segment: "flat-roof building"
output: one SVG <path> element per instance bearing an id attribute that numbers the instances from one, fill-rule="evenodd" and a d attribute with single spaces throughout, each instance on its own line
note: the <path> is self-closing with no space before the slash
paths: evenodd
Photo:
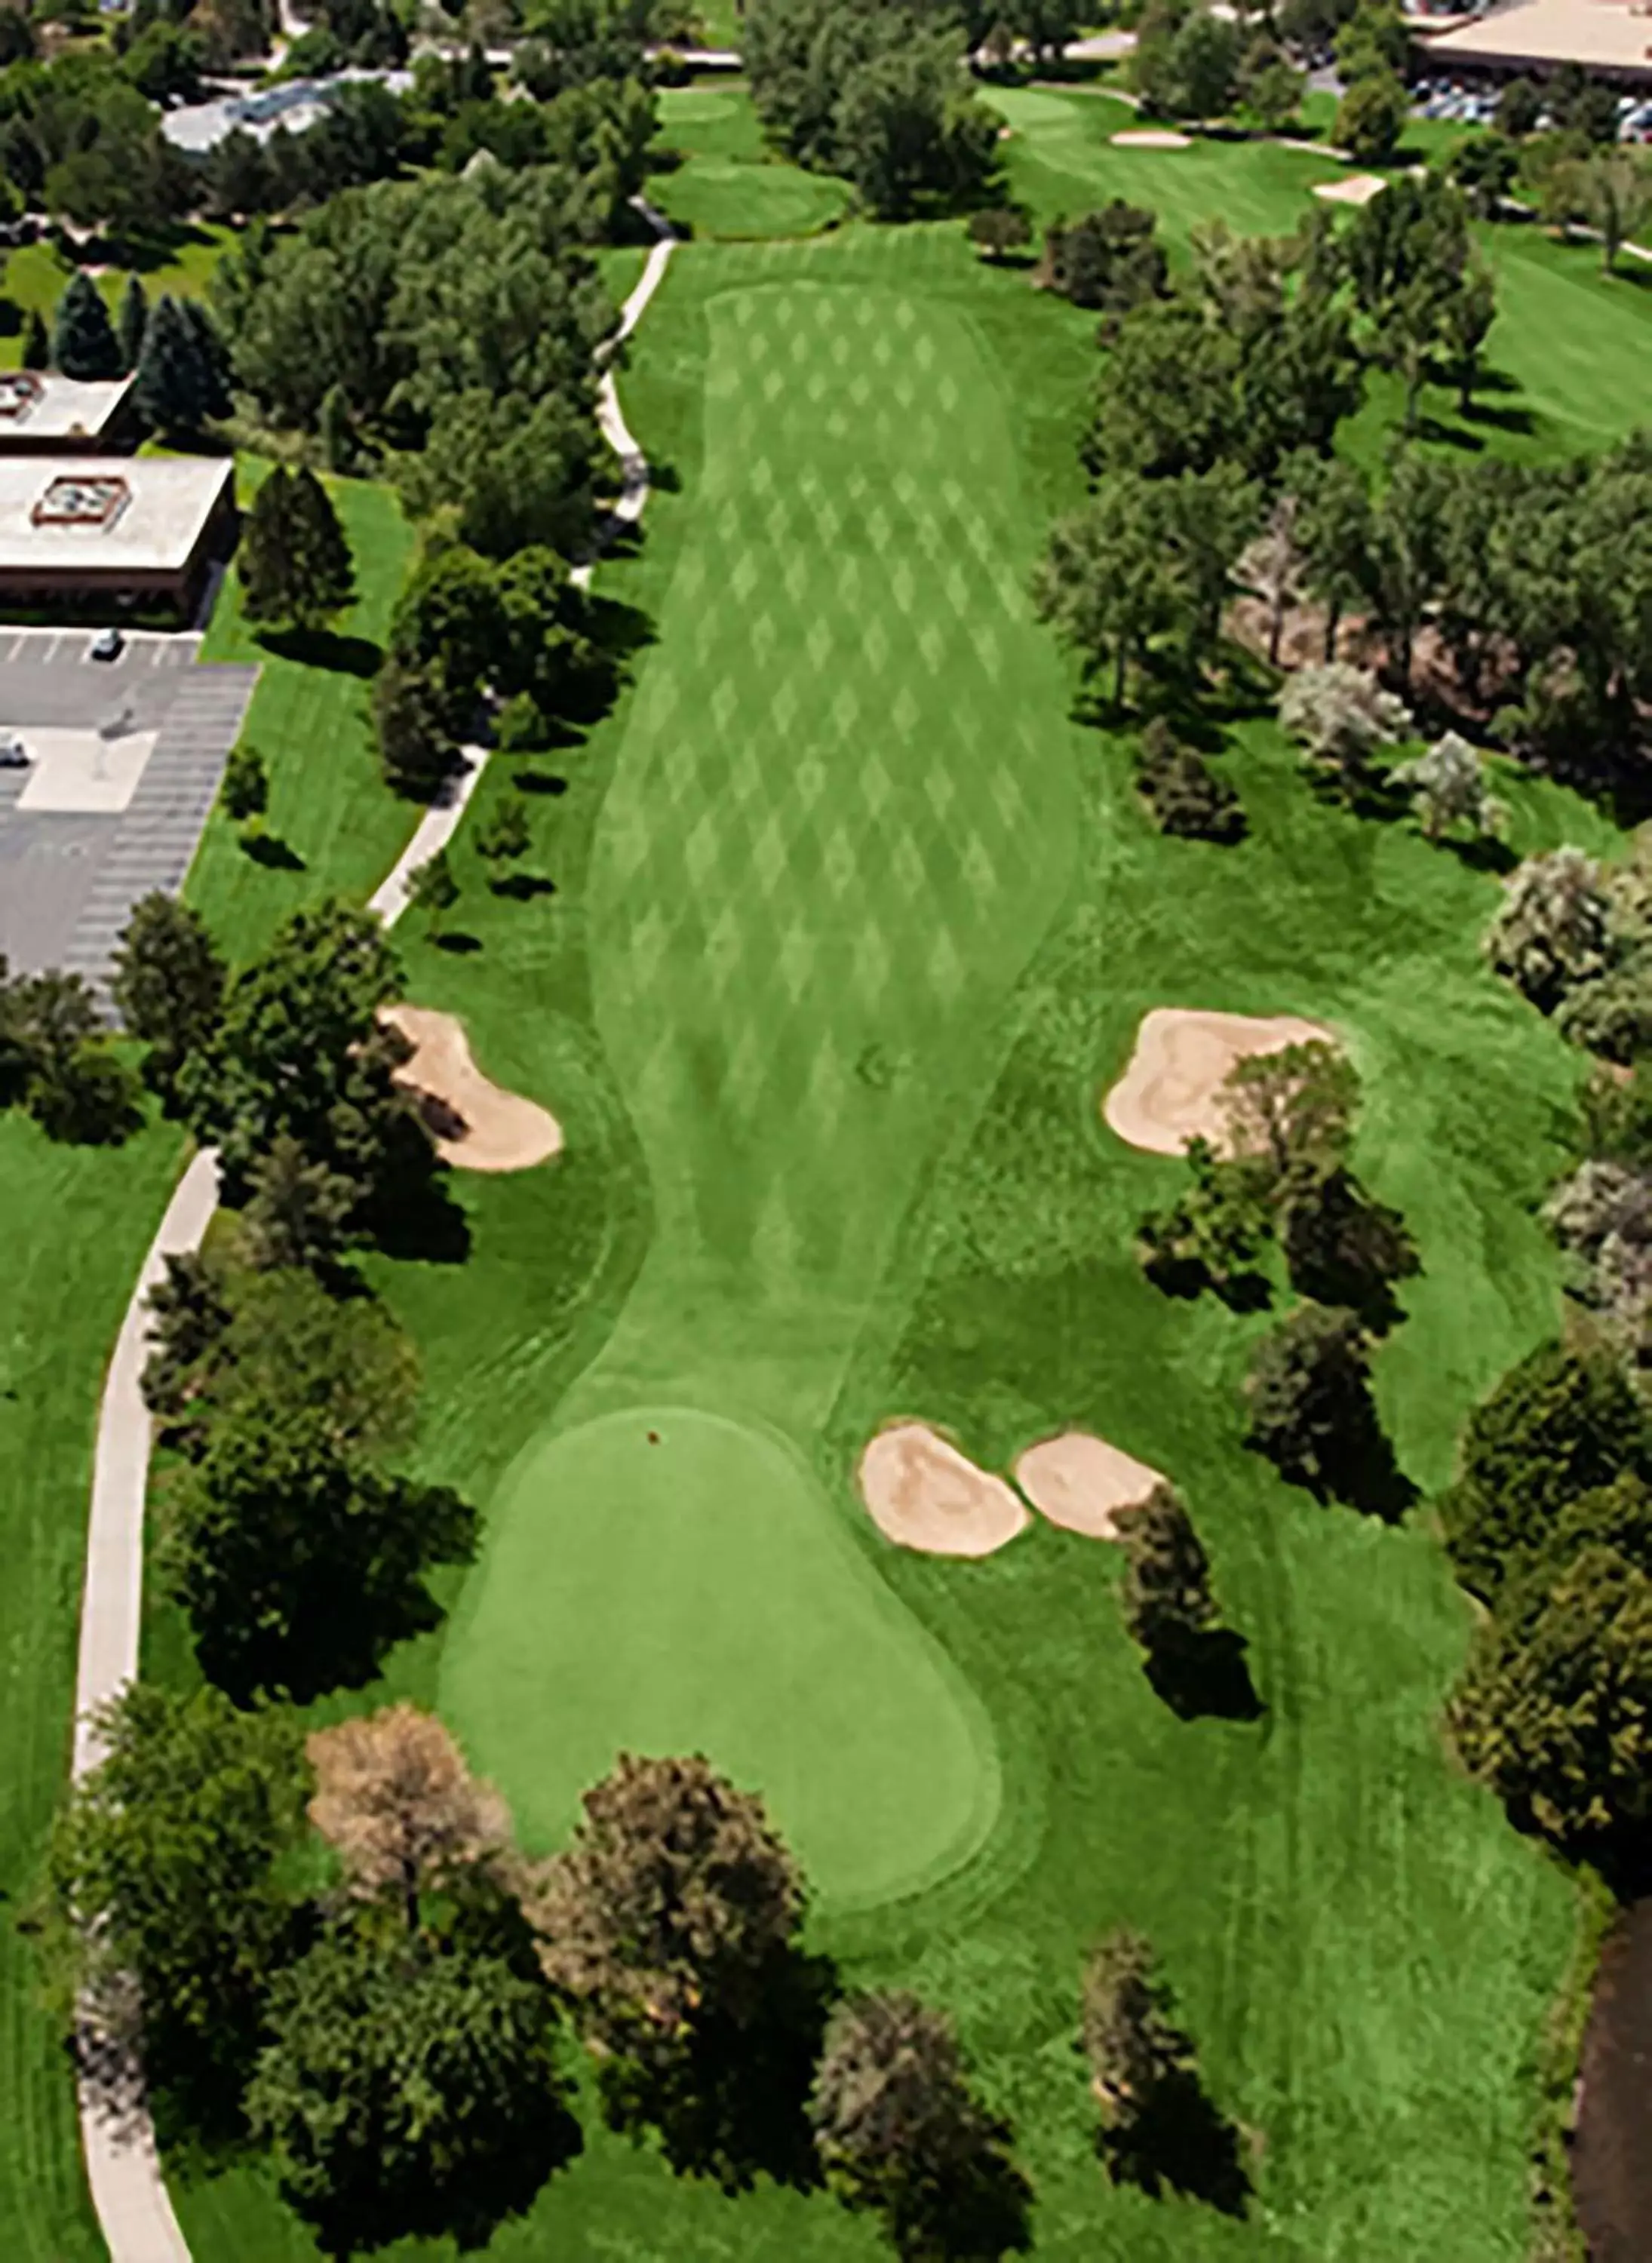
<path id="1" fill-rule="evenodd" d="M 233 459 L 91 457 L 71 459 L 0 455 L 0 606 L 51 609 L 78 604 L 161 604 L 184 613 L 194 610 L 213 562 L 231 553 L 236 529 Z"/>
<path id="2" fill-rule="evenodd" d="M 0 371 L 0 453 L 89 452 L 122 448 L 136 438 L 137 430 L 131 402 L 134 380 L 130 375 L 109 381 L 77 381 L 54 372 L 17 369 Z"/>
<path id="3" fill-rule="evenodd" d="M 1424 34 L 1413 24 L 1417 47 L 1431 70 L 1445 66 L 1499 74 L 1541 76 L 1571 61 L 1597 76 L 1634 84 L 1652 82 L 1652 6 L 1648 0 L 1511 0 L 1511 4 L 1438 33 Z"/>

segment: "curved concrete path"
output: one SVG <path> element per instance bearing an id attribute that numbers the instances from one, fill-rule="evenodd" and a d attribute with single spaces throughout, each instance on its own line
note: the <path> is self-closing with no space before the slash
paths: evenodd
<path id="1" fill-rule="evenodd" d="M 105 1377 L 97 1428 L 77 1667 L 72 1773 L 76 1781 L 98 1764 L 105 1750 L 91 1717 L 137 1676 L 141 1634 L 145 1502 L 153 1427 L 140 1389 L 148 1342 L 148 1298 L 169 1257 L 199 1249 L 217 1204 L 216 1156 L 206 1149 L 194 1155 L 176 1188 L 134 1285 Z M 112 2115 L 83 2083 L 78 2110 L 89 2187 L 111 2263 L 192 2263 L 164 2181 L 149 2115 L 142 2104 Z M 388 927 L 409 906 L 411 874 L 452 839 L 486 766 L 488 749 L 467 746 L 465 767 L 446 800 L 426 812 L 389 875 L 368 902 Z M 598 408 L 602 433 L 621 461 L 622 485 L 611 520 L 625 525 L 639 519 L 648 491 L 648 467 L 622 416 L 612 373 L 605 368 Z M 639 199 L 636 205 L 657 236 L 603 359 L 632 331 L 662 280 L 676 241 L 664 218 Z M 576 568 L 573 580 L 588 589 L 593 564 Z"/>

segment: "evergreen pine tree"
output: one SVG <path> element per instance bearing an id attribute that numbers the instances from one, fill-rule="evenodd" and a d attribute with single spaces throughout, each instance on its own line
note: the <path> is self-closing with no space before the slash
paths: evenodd
<path id="1" fill-rule="evenodd" d="M 109 380 L 123 374 L 121 349 L 96 284 L 83 271 L 77 271 L 68 285 L 55 309 L 51 351 L 52 364 L 64 375 L 76 380 Z"/>
<path id="2" fill-rule="evenodd" d="M 161 298 L 149 315 L 136 368 L 134 397 L 137 411 L 151 431 L 183 434 L 198 430 L 204 417 L 211 380 L 196 339 L 174 299 L 168 295 Z"/>
<path id="3" fill-rule="evenodd" d="M 293 475 L 292 504 L 297 558 L 299 604 L 293 616 L 308 626 L 349 605 L 356 594 L 352 557 L 338 517 L 322 483 L 307 466 Z"/>
<path id="4" fill-rule="evenodd" d="M 255 622 L 286 622 L 294 618 L 298 535 L 293 504 L 293 480 L 279 464 L 271 471 L 257 492 L 243 531 L 237 558 L 245 618 Z"/>
<path id="5" fill-rule="evenodd" d="M 23 367 L 32 370 L 45 370 L 50 364 L 50 343 L 44 322 L 38 310 L 31 310 L 26 325 L 23 351 Z"/>
<path id="6" fill-rule="evenodd" d="M 119 312 L 117 329 L 124 368 L 129 372 L 136 370 L 144 347 L 149 320 L 149 298 L 136 272 L 129 274 Z"/>
<path id="7" fill-rule="evenodd" d="M 186 298 L 178 302 L 181 315 L 199 353 L 204 416 L 211 420 L 228 417 L 234 410 L 230 386 L 231 369 L 228 352 L 204 304 L 199 299 Z"/>

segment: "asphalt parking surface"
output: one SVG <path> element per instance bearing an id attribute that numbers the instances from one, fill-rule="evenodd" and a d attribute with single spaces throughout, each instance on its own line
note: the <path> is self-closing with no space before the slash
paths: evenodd
<path id="1" fill-rule="evenodd" d="M 175 893 L 183 884 L 258 675 L 256 666 L 199 666 L 197 637 L 130 635 L 120 658 L 110 663 L 91 660 L 91 631 L 21 632 L 0 627 L 0 734 L 40 728 L 158 732 L 156 741 L 129 805 L 117 815 L 24 812 L 17 806 L 31 772 L 0 769 L 0 947 L 13 972 L 61 967 L 101 983 L 134 902 L 154 889 Z"/>

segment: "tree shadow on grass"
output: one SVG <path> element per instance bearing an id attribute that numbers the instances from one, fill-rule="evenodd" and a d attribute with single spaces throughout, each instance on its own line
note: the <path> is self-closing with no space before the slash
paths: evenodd
<path id="1" fill-rule="evenodd" d="M 556 883 L 547 877 L 538 873 L 521 871 L 495 877 L 489 883 L 490 890 L 495 895 L 518 901 L 525 901 L 556 893 Z"/>
<path id="2" fill-rule="evenodd" d="M 569 781 L 559 774 L 537 772 L 530 770 L 518 769 L 512 775 L 513 784 L 520 791 L 540 796 L 559 798 L 567 792 Z"/>
<path id="3" fill-rule="evenodd" d="M 1149 1655 L 1144 1661 L 1145 1674 L 1156 1696 L 1182 1721 L 1214 1718 L 1240 1722 L 1255 1722 L 1266 1710 L 1255 1687 L 1249 1667 L 1246 1638 L 1231 1629 L 1212 1629 L 1192 1637 L 1171 1651 Z"/>
<path id="4" fill-rule="evenodd" d="M 467 930 L 446 929 L 432 935 L 430 939 L 436 948 L 452 955 L 467 956 L 479 953 L 483 948 L 481 939 Z"/>
<path id="5" fill-rule="evenodd" d="M 287 629 L 258 631 L 258 641 L 280 658 L 330 672 L 347 674 L 366 681 L 376 676 L 384 658 L 382 647 L 368 639 L 325 629 Z"/>
<path id="6" fill-rule="evenodd" d="M 1238 2129 L 1219 2112 L 1206 2093 L 1197 2073 L 1190 2070 L 1167 2077 L 1139 2117 L 1127 2128 L 1101 2131 L 1098 2149 L 1113 2182 L 1132 2185 L 1156 2199 L 1167 2188 L 1238 2219 L 1245 2216 L 1253 2190 Z"/>
<path id="7" fill-rule="evenodd" d="M 242 847 L 250 859 L 265 869 L 292 871 L 301 871 L 306 869 L 305 859 L 285 840 L 268 833 L 242 836 Z"/>
<path id="8" fill-rule="evenodd" d="M 1446 836 L 1434 844 L 1455 857 L 1467 869 L 1472 871 L 1502 877 L 1515 870 L 1520 860 L 1507 842 L 1491 836 L 1482 836 L 1473 841 Z"/>

